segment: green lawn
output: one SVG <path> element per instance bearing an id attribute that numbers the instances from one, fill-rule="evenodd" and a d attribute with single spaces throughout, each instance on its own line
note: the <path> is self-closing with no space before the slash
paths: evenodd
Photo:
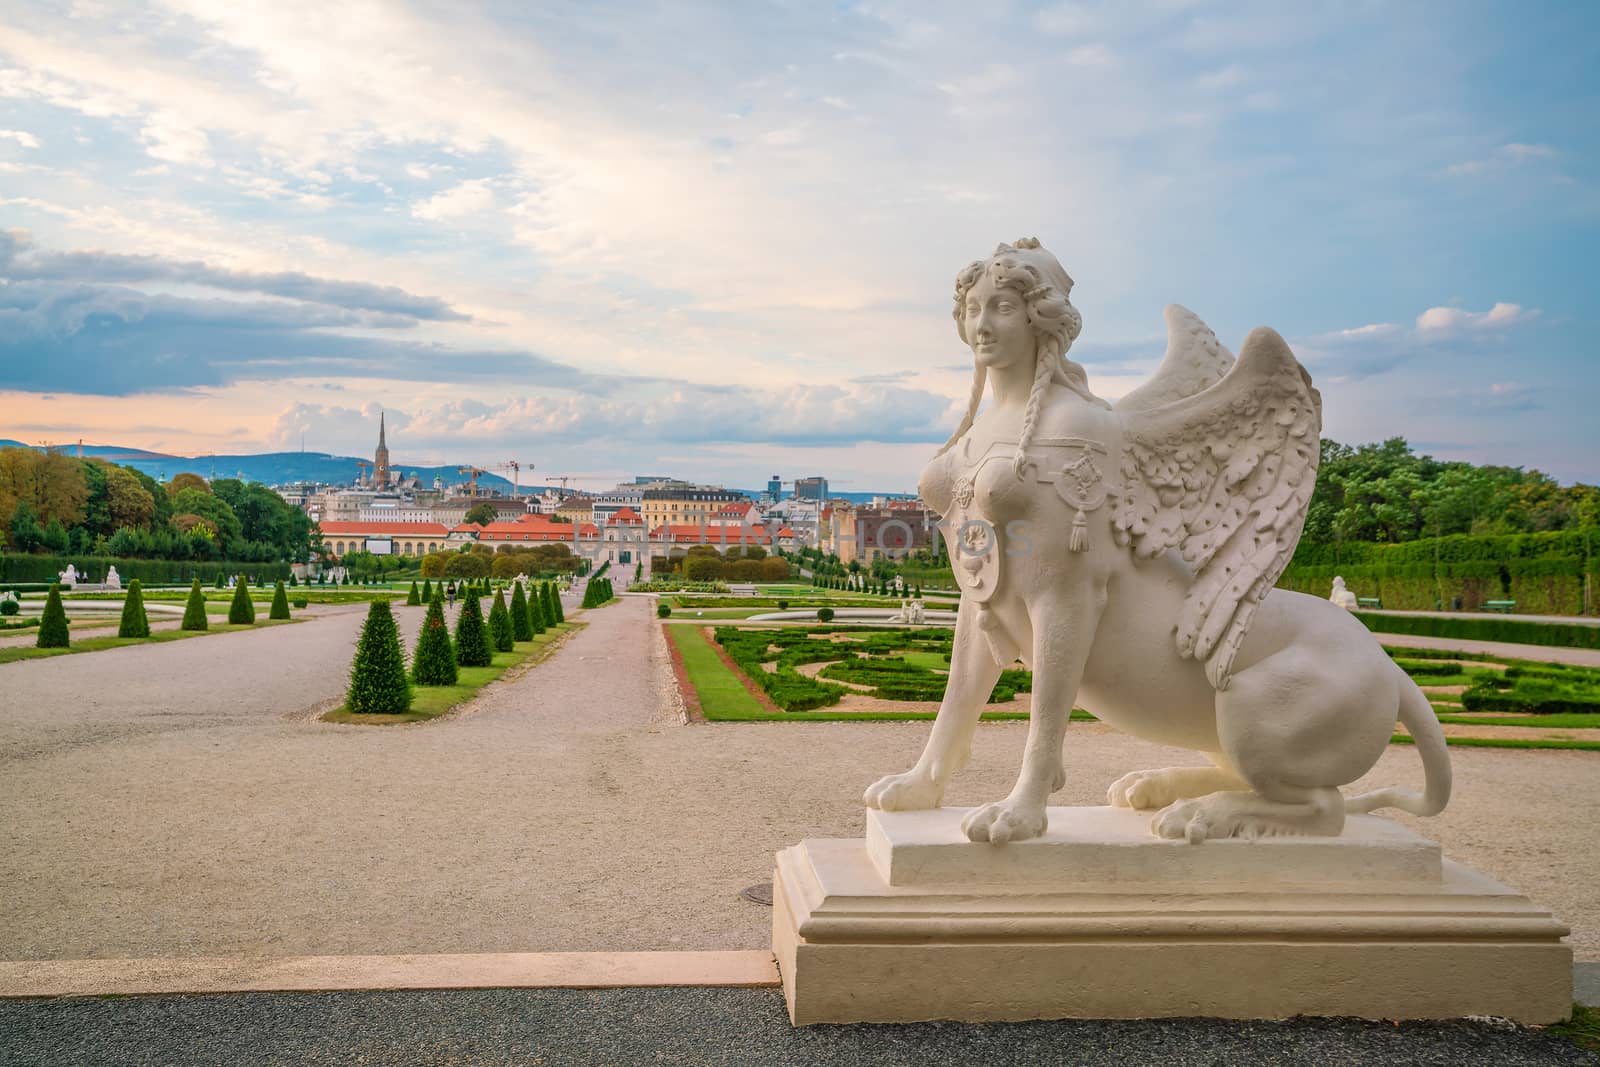
<path id="1" fill-rule="evenodd" d="M 310 586 L 286 587 L 286 594 L 291 603 L 297 599 L 306 599 L 312 603 L 358 603 L 406 596 L 409 584 L 405 588 L 391 589 L 380 587 L 324 587 Z M 164 602 L 186 602 L 190 592 L 188 587 L 147 589 L 143 591 L 145 601 Z M 63 593 L 63 601 L 122 600 L 126 594 L 121 592 Z M 232 603 L 234 590 L 203 587 L 201 592 L 208 603 Z M 273 585 L 249 587 L 253 603 L 270 605 L 275 589 Z M 29 599 L 42 599 L 43 595 L 30 594 Z"/>
<path id="2" fill-rule="evenodd" d="M 695 690 L 706 718 L 716 720 L 783 719 L 787 716 L 768 713 L 710 646 L 699 629 L 692 626 L 674 626 L 667 631 L 683 659 L 685 670 Z"/>
<path id="3" fill-rule="evenodd" d="M 267 620 L 264 616 L 254 625 L 234 625 L 212 623 L 207 631 L 164 630 L 153 632 L 148 638 L 123 638 L 112 636 L 89 638 L 74 641 L 69 647 L 42 649 L 30 646 L 0 648 L 0 664 L 29 659 L 45 658 L 136 645 L 167 642 L 224 633 L 255 629 L 304 621 L 303 619 Z M 119 618 L 111 617 L 106 621 L 112 625 L 118 624 Z"/>
<path id="4" fill-rule="evenodd" d="M 1589 713 L 1562 713 L 1496 716 L 1484 715 L 1461 715 L 1458 708 L 1441 712 L 1436 708 L 1437 717 L 1441 723 L 1460 725 L 1504 726 L 1561 729 L 1600 729 L 1600 715 Z"/>
<path id="5" fill-rule="evenodd" d="M 322 721 L 366 725 L 388 725 L 424 721 L 436 718 L 474 697 L 482 687 L 500 678 L 512 668 L 536 664 L 551 654 L 563 638 L 586 624 L 579 622 L 567 622 L 551 628 L 527 642 L 518 642 L 511 652 L 495 652 L 490 667 L 463 667 L 459 669 L 457 684 L 452 686 L 412 686 L 413 697 L 410 711 L 397 715 L 358 714 L 349 712 L 343 705 L 323 715 Z"/>

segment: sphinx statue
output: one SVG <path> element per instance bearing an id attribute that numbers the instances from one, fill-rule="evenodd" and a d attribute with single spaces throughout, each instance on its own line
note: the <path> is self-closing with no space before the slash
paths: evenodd
<path id="1" fill-rule="evenodd" d="M 1333 580 L 1332 588 L 1329 598 L 1330 602 L 1349 611 L 1354 611 L 1358 609 L 1358 600 L 1354 593 L 1347 589 L 1343 576 L 1336 576 Z"/>
<path id="2" fill-rule="evenodd" d="M 957 334 L 973 353 L 974 373 L 966 415 L 920 475 L 921 496 L 939 514 L 961 592 L 947 690 L 923 753 L 911 770 L 882 778 L 865 791 L 868 807 L 903 811 L 938 807 L 951 776 L 969 759 L 974 729 L 1001 671 L 1019 660 L 1034 673 L 1030 725 L 1019 775 L 1010 795 L 970 811 L 961 827 L 969 839 L 999 844 L 1045 833 L 1047 798 L 1066 783 L 1062 746 L 1074 704 L 1136 737 L 1202 752 L 1211 765 L 1131 771 L 1110 785 L 1108 804 L 1151 811 L 1154 834 L 1194 842 L 1240 835 L 1340 835 L 1347 815 L 1391 806 L 1419 815 L 1437 814 L 1450 798 L 1451 767 L 1442 732 L 1426 698 L 1358 620 L 1325 599 L 1273 588 L 1297 545 L 1319 466 L 1321 397 L 1283 339 L 1269 328 L 1252 331 L 1235 359 L 1198 317 L 1180 306 L 1167 307 L 1168 349 L 1153 378 L 1113 404 L 1092 392 L 1085 370 L 1066 356 L 1082 327 L 1065 270 L 1036 240 L 1024 238 L 971 265 L 957 276 L 954 313 Z M 1384 789 L 1348 798 L 1339 789 L 1366 775 L 1387 748 L 1397 718 L 1410 731 L 1426 774 L 1423 792 Z"/>
<path id="3" fill-rule="evenodd" d="M 79 581 L 79 576 L 74 565 L 69 563 L 66 569 L 58 573 L 58 581 L 61 586 L 66 587 L 77 585 Z"/>
<path id="4" fill-rule="evenodd" d="M 121 580 L 115 565 L 110 565 L 104 583 L 105 588 L 112 590 L 121 590 L 122 586 Z"/>

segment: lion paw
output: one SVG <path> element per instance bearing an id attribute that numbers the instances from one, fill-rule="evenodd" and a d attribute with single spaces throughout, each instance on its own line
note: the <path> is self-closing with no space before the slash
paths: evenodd
<path id="1" fill-rule="evenodd" d="M 907 811 L 932 809 L 940 806 L 945 788 L 917 770 L 907 772 L 885 776 L 869 787 L 864 794 L 864 802 L 867 807 L 888 811 Z"/>
<path id="2" fill-rule="evenodd" d="M 1107 793 L 1107 801 L 1110 806 L 1147 810 L 1165 808 L 1181 796 L 1173 775 L 1163 770 L 1129 772 L 1111 784 Z"/>
<path id="3" fill-rule="evenodd" d="M 1151 829 L 1155 835 L 1169 839 L 1181 839 L 1197 844 L 1204 841 L 1240 837 L 1251 839 L 1270 836 L 1308 835 L 1338 835 L 1343 825 L 1343 809 L 1325 802 L 1314 805 L 1275 803 L 1251 793 L 1219 792 L 1207 796 L 1174 802 L 1163 809 L 1153 818 Z"/>
<path id="4" fill-rule="evenodd" d="M 1009 798 L 973 810 L 963 819 L 962 828 L 969 840 L 1001 844 L 1035 838 L 1044 834 L 1047 828 L 1047 814 L 1043 804 L 1029 804 Z"/>

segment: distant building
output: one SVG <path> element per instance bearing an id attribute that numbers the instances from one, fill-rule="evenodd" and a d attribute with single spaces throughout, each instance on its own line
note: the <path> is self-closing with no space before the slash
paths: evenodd
<path id="1" fill-rule="evenodd" d="M 340 559 L 352 552 L 367 551 L 382 555 L 418 557 L 445 548 L 449 531 L 444 525 L 432 522 L 359 522 L 325 521 L 320 526 L 324 547 L 333 558 Z"/>
<path id="2" fill-rule="evenodd" d="M 795 497 L 802 499 L 820 501 L 828 499 L 829 492 L 827 478 L 817 476 L 797 479 L 795 483 Z"/>
<path id="3" fill-rule="evenodd" d="M 782 482 L 779 474 L 774 474 L 768 480 L 766 493 L 767 497 L 770 501 L 775 503 L 782 499 Z"/>
<path id="4" fill-rule="evenodd" d="M 380 490 L 388 487 L 390 483 L 389 451 L 386 445 L 385 436 L 385 414 L 380 410 L 380 430 L 378 442 L 375 452 L 371 486 Z"/>
<path id="5" fill-rule="evenodd" d="M 826 522 L 824 549 L 836 555 L 845 564 L 858 559 L 865 563 L 878 559 L 902 559 L 913 551 L 929 549 L 933 542 L 939 517 L 916 501 L 907 501 L 883 507 L 862 506 L 834 500 Z"/>
<path id="6" fill-rule="evenodd" d="M 671 483 L 658 483 L 643 490 L 640 512 L 648 528 L 653 529 L 663 525 L 676 526 L 706 522 L 725 505 L 746 499 L 742 494 L 720 487 L 697 486 L 681 482 Z"/>

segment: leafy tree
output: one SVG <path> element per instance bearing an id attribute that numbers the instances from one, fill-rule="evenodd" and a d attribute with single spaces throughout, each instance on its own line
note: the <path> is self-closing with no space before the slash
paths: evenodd
<path id="1" fill-rule="evenodd" d="M 359 638 L 345 704 L 351 712 L 363 714 L 401 714 L 409 709 L 412 697 L 396 625 L 387 600 L 376 600 L 371 603 L 368 616 Z"/>
<path id="2" fill-rule="evenodd" d="M 490 569 L 490 561 L 482 556 L 469 553 L 452 554 L 447 560 L 444 569 L 444 576 L 455 578 L 467 578 L 478 579 L 488 576 Z"/>
<path id="3" fill-rule="evenodd" d="M 277 582 L 269 613 L 269 619 L 278 620 L 286 620 L 291 618 L 285 584 L 281 580 Z"/>
<path id="4" fill-rule="evenodd" d="M 175 497 L 182 489 L 191 488 L 204 492 L 209 492 L 209 484 L 206 479 L 196 473 L 188 472 L 179 472 L 164 487 L 165 492 L 169 498 Z"/>
<path id="5" fill-rule="evenodd" d="M 37 648 L 68 648 L 70 644 L 68 621 L 61 597 L 59 584 L 52 583 L 42 615 L 36 642 Z"/>
<path id="6" fill-rule="evenodd" d="M 124 638 L 145 638 L 150 636 L 150 628 L 142 594 L 142 585 L 140 579 L 135 578 L 130 582 L 126 591 L 124 604 L 119 626 L 118 636 Z"/>
<path id="7" fill-rule="evenodd" d="M 253 625 L 255 621 L 255 611 L 249 592 L 248 579 L 242 575 L 238 579 L 229 609 L 228 622 L 234 625 Z"/>
<path id="8" fill-rule="evenodd" d="M 406 601 L 406 606 L 419 606 L 422 602 L 421 595 L 417 583 L 413 580 L 410 585 Z"/>
<path id="9" fill-rule="evenodd" d="M 421 629 L 413 658 L 412 679 L 417 685 L 434 686 L 455 685 L 458 678 L 458 668 L 448 629 L 445 623 L 442 594 L 435 594 L 428 602 L 428 611 Z"/>
<path id="10" fill-rule="evenodd" d="M 66 528 L 59 518 L 51 518 L 44 528 L 40 541 L 40 546 L 48 551 L 59 555 L 65 553 L 69 544 L 69 536 Z"/>
<path id="11" fill-rule="evenodd" d="M 208 620 L 206 612 L 206 603 L 199 578 L 195 578 L 192 583 L 180 629 L 186 631 L 203 631 L 208 629 Z"/>
<path id="12" fill-rule="evenodd" d="M 464 667 L 479 667 L 492 665 L 493 652 L 487 628 L 475 593 L 469 593 L 463 599 L 457 622 L 455 638 L 457 662 Z"/>
<path id="13" fill-rule="evenodd" d="M 44 530 L 38 520 L 31 502 L 25 500 L 17 503 L 9 526 L 10 541 L 12 546 L 20 552 L 35 552 L 41 547 L 44 537 Z"/>
<path id="14" fill-rule="evenodd" d="M 508 608 L 511 620 L 514 641 L 523 642 L 531 640 L 535 633 L 530 617 L 528 602 L 524 592 L 523 583 L 517 582 L 512 585 L 513 592 Z"/>
<path id="15" fill-rule="evenodd" d="M 472 524 L 487 525 L 496 522 L 498 518 L 498 511 L 493 503 L 485 501 L 472 506 L 465 512 L 463 522 Z"/>
<path id="16" fill-rule="evenodd" d="M 148 526 L 156 514 L 155 497 L 130 468 L 105 464 L 94 464 L 104 468 L 103 473 L 107 497 L 108 518 L 112 527 L 131 527 L 138 528 Z"/>
<path id="17" fill-rule="evenodd" d="M 503 595 L 500 590 L 495 590 L 488 620 L 491 639 L 496 651 L 511 651 L 514 646 L 514 631 Z"/>

